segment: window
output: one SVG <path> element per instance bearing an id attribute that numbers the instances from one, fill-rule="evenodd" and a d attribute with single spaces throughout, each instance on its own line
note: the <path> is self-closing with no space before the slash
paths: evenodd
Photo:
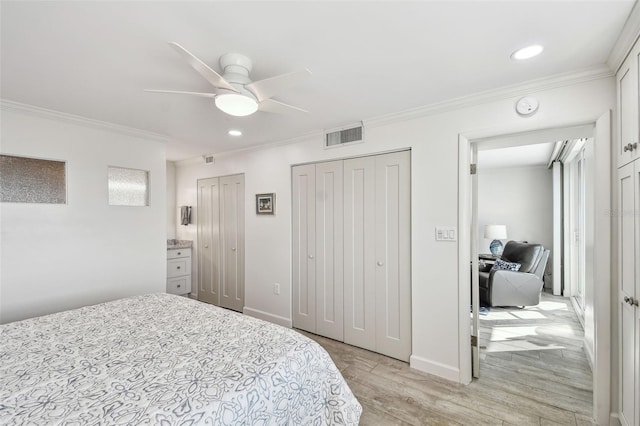
<path id="1" fill-rule="evenodd" d="M 0 202 L 31 203 L 60 204 L 66 204 L 66 163 L 62 161 L 57 161 L 7 155 L 0 155 Z"/>
<path id="2" fill-rule="evenodd" d="M 109 205 L 132 206 L 149 206 L 149 171 L 109 166 L 108 169 L 108 181 Z"/>

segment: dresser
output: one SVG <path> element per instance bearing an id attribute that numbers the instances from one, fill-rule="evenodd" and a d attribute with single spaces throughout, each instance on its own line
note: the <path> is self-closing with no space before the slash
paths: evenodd
<path id="1" fill-rule="evenodd" d="M 191 292 L 191 261 L 192 251 L 191 247 L 185 247 L 186 243 L 170 244 L 169 242 L 167 252 L 167 293 L 179 295 L 185 295 Z"/>

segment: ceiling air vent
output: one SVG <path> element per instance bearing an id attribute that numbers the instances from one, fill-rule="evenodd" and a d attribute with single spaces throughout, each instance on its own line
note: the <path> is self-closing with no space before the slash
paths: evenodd
<path id="1" fill-rule="evenodd" d="M 214 164 L 215 160 L 214 161 L 214 157 L 211 153 L 210 155 L 203 155 L 204 162 L 206 165 L 210 165 Z"/>
<path id="2" fill-rule="evenodd" d="M 332 129 L 325 132 L 325 148 L 332 148 L 348 144 L 359 143 L 363 141 L 363 127 L 361 122 L 357 124 L 343 127 L 336 129 Z"/>

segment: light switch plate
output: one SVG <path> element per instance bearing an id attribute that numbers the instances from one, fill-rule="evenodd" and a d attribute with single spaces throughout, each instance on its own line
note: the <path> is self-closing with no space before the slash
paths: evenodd
<path id="1" fill-rule="evenodd" d="M 457 241 L 457 231 L 456 227 L 448 226 L 437 226 L 435 229 L 435 233 L 436 241 L 447 241 L 452 242 Z"/>

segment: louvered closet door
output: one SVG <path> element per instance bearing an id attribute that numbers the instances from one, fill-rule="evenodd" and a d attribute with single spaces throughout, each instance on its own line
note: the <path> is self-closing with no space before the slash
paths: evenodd
<path id="1" fill-rule="evenodd" d="M 343 246 L 343 161 L 335 161 L 315 164 L 315 196 L 316 210 L 315 219 L 316 261 L 315 265 L 316 275 L 315 283 L 316 287 L 316 333 L 337 340 L 343 340 Z"/>
<path id="2" fill-rule="evenodd" d="M 385 355 L 406 361 L 408 361 L 411 351 L 410 241 L 410 152 L 405 152 L 376 156 L 375 161 L 376 173 L 375 244 L 376 250 L 375 287 L 376 301 L 375 305 L 376 325 L 376 351 Z"/>
<path id="3" fill-rule="evenodd" d="M 376 290 L 375 279 L 376 275 L 375 234 L 376 230 L 375 217 L 375 175 L 376 163 L 375 156 L 344 160 L 344 321 L 344 342 L 374 351 L 376 350 L 376 335 L 375 331 L 376 317 Z"/>
<path id="4" fill-rule="evenodd" d="M 218 289 L 219 285 L 218 264 L 218 236 L 219 210 L 218 197 L 219 191 L 218 182 L 218 178 L 212 178 L 198 180 L 197 230 L 198 268 L 198 300 L 217 305 L 219 304 L 219 300 Z"/>
<path id="5" fill-rule="evenodd" d="M 293 275 L 292 279 L 293 301 L 293 327 L 316 333 L 316 302 L 315 235 L 315 215 L 316 211 L 315 196 L 315 164 L 292 167 L 292 173 L 292 225 Z"/>
<path id="6" fill-rule="evenodd" d="M 219 178 L 219 185 L 220 215 L 219 219 L 220 233 L 220 263 L 221 267 L 219 296 L 220 306 L 242 312 L 244 305 L 244 207 L 245 203 L 244 192 L 244 175 L 233 175 Z"/>

